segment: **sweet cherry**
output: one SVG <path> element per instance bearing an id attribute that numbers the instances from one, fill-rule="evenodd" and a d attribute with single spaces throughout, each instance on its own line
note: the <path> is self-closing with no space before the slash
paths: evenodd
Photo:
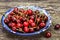
<path id="1" fill-rule="evenodd" d="M 40 29 L 41 28 L 45 27 L 46 24 L 43 22 L 42 22 L 38 25 L 40 25 Z"/>
<path id="2" fill-rule="evenodd" d="M 30 24 L 34 22 L 31 18 L 29 21 Z"/>
<path id="3" fill-rule="evenodd" d="M 33 22 L 32 24 L 31 22 L 31 26 L 34 27 L 37 25 Z"/>
<path id="4" fill-rule="evenodd" d="M 46 36 L 47 38 L 51 37 L 51 33 L 50 32 L 46 32 L 45 34 L 45 38 Z"/>
<path id="5" fill-rule="evenodd" d="M 28 28 L 29 24 L 28 22 L 24 22 L 23 24 L 26 28 L 27 26 Z"/>
<path id="6" fill-rule="evenodd" d="M 17 28 L 19 28 L 23 26 L 21 23 L 17 23 Z"/>
<path id="7" fill-rule="evenodd" d="M 9 23 L 9 19 L 7 17 L 4 21 L 5 23 Z"/>
<path id="8" fill-rule="evenodd" d="M 24 27 L 24 32 L 29 32 L 29 28 L 28 27 Z"/>
<path id="9" fill-rule="evenodd" d="M 60 24 L 56 24 L 54 28 L 54 29 L 58 30 L 60 28 Z"/>
<path id="10" fill-rule="evenodd" d="M 30 9 L 27 10 L 28 14 L 28 15 L 32 15 L 33 11 Z"/>

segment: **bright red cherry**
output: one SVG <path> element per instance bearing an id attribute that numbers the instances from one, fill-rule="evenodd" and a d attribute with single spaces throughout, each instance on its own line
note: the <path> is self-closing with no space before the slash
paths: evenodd
<path id="1" fill-rule="evenodd" d="M 24 32 L 29 32 L 29 28 L 28 27 L 24 27 Z"/>
<path id="2" fill-rule="evenodd" d="M 30 9 L 27 10 L 28 14 L 28 15 L 32 15 L 33 11 Z"/>
<path id="3" fill-rule="evenodd" d="M 29 21 L 30 24 L 34 22 L 33 21 L 31 18 Z"/>
<path id="4" fill-rule="evenodd" d="M 25 9 L 24 14 L 28 14 L 27 9 L 26 11 Z"/>
<path id="5" fill-rule="evenodd" d="M 34 32 L 34 28 L 30 28 L 29 31 L 30 32 Z"/>
<path id="6" fill-rule="evenodd" d="M 31 22 L 31 26 L 34 27 L 37 25 L 33 22 L 32 24 Z"/>
<path id="7" fill-rule="evenodd" d="M 44 26 L 47 25 L 43 22 L 40 23 L 40 28 L 46 27 Z"/>
<path id="8" fill-rule="evenodd" d="M 60 24 L 56 24 L 54 28 L 54 29 L 58 30 L 60 28 Z"/>
<path id="9" fill-rule="evenodd" d="M 28 22 L 24 22 L 23 24 L 26 28 L 27 26 L 28 28 L 29 24 Z"/>
<path id="10" fill-rule="evenodd" d="M 16 27 L 12 27 L 12 30 L 15 31 L 16 31 Z"/>
<path id="11" fill-rule="evenodd" d="M 21 23 L 17 23 L 17 28 L 19 28 L 23 26 Z"/>
<path id="12" fill-rule="evenodd" d="M 4 21 L 5 23 L 9 23 L 9 19 L 7 17 Z"/>
<path id="13" fill-rule="evenodd" d="M 51 37 L 51 33 L 50 32 L 46 32 L 45 37 L 50 38 Z"/>

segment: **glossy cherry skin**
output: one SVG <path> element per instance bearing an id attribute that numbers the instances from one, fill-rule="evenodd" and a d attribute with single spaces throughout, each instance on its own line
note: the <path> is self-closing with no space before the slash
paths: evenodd
<path id="1" fill-rule="evenodd" d="M 37 25 L 33 22 L 32 24 L 31 22 L 31 26 L 34 27 Z"/>
<path id="2" fill-rule="evenodd" d="M 31 18 L 29 21 L 30 24 L 34 22 Z"/>
<path id="3" fill-rule="evenodd" d="M 16 24 L 12 22 L 11 25 L 11 27 L 15 27 L 16 25 Z"/>
<path id="4" fill-rule="evenodd" d="M 5 23 L 9 23 L 9 19 L 7 17 L 4 21 Z"/>
<path id="5" fill-rule="evenodd" d="M 12 27 L 12 30 L 16 32 L 16 27 Z"/>
<path id="6" fill-rule="evenodd" d="M 17 23 L 17 28 L 20 28 L 24 26 L 20 23 Z"/>
<path id="7" fill-rule="evenodd" d="M 46 26 L 47 25 L 43 22 L 42 21 L 39 25 L 41 29 L 42 28 Z"/>
<path id="8" fill-rule="evenodd" d="M 56 24 L 54 28 L 54 29 L 58 30 L 60 28 L 60 24 Z"/>
<path id="9" fill-rule="evenodd" d="M 52 36 L 50 32 L 46 32 L 45 35 L 46 38 L 50 38 Z"/>
<path id="10" fill-rule="evenodd" d="M 33 11 L 30 9 L 27 10 L 28 14 L 28 15 L 32 15 Z"/>
<path id="11" fill-rule="evenodd" d="M 26 28 L 27 26 L 28 28 L 29 24 L 28 22 L 24 22 L 23 24 Z"/>
<path id="12" fill-rule="evenodd" d="M 29 32 L 29 28 L 28 27 L 24 27 L 24 32 Z"/>
<path id="13" fill-rule="evenodd" d="M 13 11 L 14 13 L 18 13 L 18 8 L 16 6 Z"/>

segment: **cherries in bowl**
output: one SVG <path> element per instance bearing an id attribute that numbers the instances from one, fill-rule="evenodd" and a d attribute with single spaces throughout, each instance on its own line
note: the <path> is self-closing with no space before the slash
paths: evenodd
<path id="1" fill-rule="evenodd" d="M 29 36 L 41 33 L 42 32 L 43 32 L 49 28 L 51 24 L 51 18 L 49 13 L 45 10 L 37 6 L 18 6 L 20 7 L 15 7 L 8 10 L 2 17 L 1 22 L 3 27 L 7 30 L 9 30 L 7 31 L 17 35 L 28 36 Z"/>

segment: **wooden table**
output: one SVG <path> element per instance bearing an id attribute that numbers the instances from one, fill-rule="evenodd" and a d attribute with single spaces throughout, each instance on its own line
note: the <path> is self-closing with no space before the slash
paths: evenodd
<path id="1" fill-rule="evenodd" d="M 20 2 L 13 1 L 13 2 L 0 2 L 0 40 L 60 40 L 60 29 L 59 30 L 54 30 L 54 25 L 58 23 L 60 24 L 60 1 L 59 0 L 40 0 L 40 1 L 36 1 L 36 0 L 34 0 L 32 1 L 32 0 L 29 0 L 29 2 L 27 2 L 25 0 L 23 0 L 23 2 L 20 0 Z M 2 25 L 1 25 L 1 18 L 3 14 L 9 9 L 16 6 L 19 6 L 19 5 L 36 5 L 36 6 L 39 6 L 42 7 L 43 9 L 46 9 L 51 14 L 51 17 L 52 17 L 52 23 L 53 25 L 51 25 L 51 27 L 47 31 L 51 32 L 52 33 L 52 37 L 51 38 L 46 38 L 43 36 L 46 31 L 45 32 L 38 35 L 27 37 L 26 36 L 18 36 L 8 33 L 7 31 L 3 29 Z M 1 1 L 1 0 L 0 0 Z M 27 0 L 28 1 L 28 0 Z"/>

